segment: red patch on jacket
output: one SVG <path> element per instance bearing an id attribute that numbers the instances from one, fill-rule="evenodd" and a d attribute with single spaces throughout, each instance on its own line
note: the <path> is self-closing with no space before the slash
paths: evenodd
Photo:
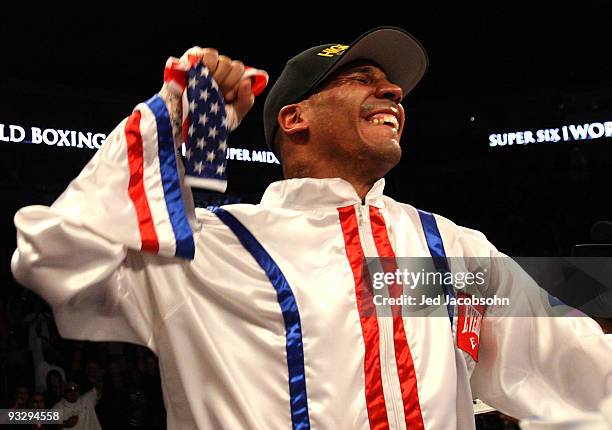
<path id="1" fill-rule="evenodd" d="M 477 362 L 479 349 L 481 324 L 484 312 L 484 306 L 479 304 L 458 304 L 457 309 L 458 313 L 457 326 L 457 346 L 462 350 L 467 353 Z M 459 292 L 457 298 L 473 299 L 472 295 Z"/>

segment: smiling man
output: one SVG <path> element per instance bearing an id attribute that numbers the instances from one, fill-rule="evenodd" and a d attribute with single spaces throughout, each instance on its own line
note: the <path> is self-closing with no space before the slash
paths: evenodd
<path id="1" fill-rule="evenodd" d="M 325 80 L 309 98 L 283 106 L 278 113 L 278 122 L 280 130 L 276 132 L 273 143 L 275 150 L 283 161 L 283 173 L 286 178 L 322 178 L 339 177 L 351 182 L 362 199 L 377 180 L 385 176 L 387 172 L 399 162 L 401 155 L 400 138 L 404 124 L 404 110 L 400 103 L 403 97 L 403 90 L 398 85 L 391 83 L 385 73 L 375 64 L 362 59 L 342 67 Z M 268 100 L 274 100 L 273 92 Z"/>
<path id="2" fill-rule="evenodd" d="M 351 45 L 327 44 L 310 48 L 291 59 L 267 97 L 264 113 L 264 123 L 266 138 L 269 144 L 281 158 L 285 178 L 343 178 L 351 183 L 362 199 L 376 181 L 384 177 L 400 160 L 401 150 L 399 143 L 404 125 L 404 110 L 400 103 L 406 93 L 412 90 L 424 74 L 427 66 L 427 58 L 424 50 L 414 38 L 399 30 L 386 28 L 364 34 Z"/>
<path id="3" fill-rule="evenodd" d="M 229 205 L 213 211 L 191 209 L 190 192 L 181 181 L 182 169 L 158 171 L 156 136 L 166 136 L 181 120 L 180 92 L 165 86 L 158 96 L 143 104 L 111 134 L 103 148 L 51 207 L 31 206 L 17 212 L 18 246 L 11 265 L 16 278 L 51 303 L 62 336 L 79 339 L 126 341 L 148 346 L 159 358 L 169 428 L 230 429 L 474 429 L 472 398 L 476 396 L 507 413 L 520 418 L 532 415 L 571 416 L 593 409 L 612 391 L 612 347 L 594 321 L 587 318 L 510 318 L 504 309 L 471 307 L 468 315 L 451 306 L 443 308 L 443 317 L 392 314 L 376 316 L 363 257 L 387 257 L 385 271 L 395 272 L 394 257 L 461 258 L 468 267 L 472 257 L 503 256 L 480 233 L 384 196 L 384 177 L 401 157 L 400 138 L 406 122 L 400 100 L 413 89 L 425 72 L 428 60 L 421 45 L 403 30 L 386 27 L 368 32 L 350 45 L 332 43 L 311 48 L 290 59 L 268 96 L 264 110 L 265 139 L 281 158 L 286 179 L 269 185 L 259 205 Z M 211 49 L 191 51 L 207 68 L 197 72 L 201 79 L 212 77 L 239 121 L 254 104 L 248 81 L 240 81 L 245 67 Z M 539 307 L 539 297 L 524 287 L 534 282 L 506 260 L 487 271 L 486 286 L 500 296 L 512 297 L 527 307 Z M 194 247 L 179 259 L 179 248 L 157 241 L 178 225 L 190 232 L 184 239 Z M 173 217 L 186 216 L 185 224 L 165 222 L 157 213 L 171 203 Z M 201 91 L 202 104 L 211 96 L 208 89 Z M 575 365 L 579 360 L 588 360 L 588 366 Z M 121 169 L 129 163 L 131 174 Z"/>

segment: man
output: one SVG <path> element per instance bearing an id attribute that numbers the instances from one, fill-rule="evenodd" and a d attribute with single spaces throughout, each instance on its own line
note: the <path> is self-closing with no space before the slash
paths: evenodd
<path id="1" fill-rule="evenodd" d="M 65 370 L 57 364 L 60 358 L 55 345 L 51 344 L 48 339 L 41 338 L 35 348 L 40 348 L 33 353 L 34 363 L 35 387 L 37 391 L 44 391 L 46 387 L 47 376 L 50 371 L 54 370 L 60 373 L 62 380 L 66 380 Z"/>
<path id="2" fill-rule="evenodd" d="M 68 381 L 65 386 L 63 398 L 58 403 L 53 406 L 53 410 L 59 410 L 63 412 L 63 424 L 62 428 L 70 428 L 76 430 L 102 430 L 96 414 L 95 407 L 100 396 L 98 391 L 95 387 L 84 394 L 80 395 L 78 385 L 72 381 Z"/>
<path id="3" fill-rule="evenodd" d="M 30 402 L 32 410 L 33 409 L 45 409 L 45 404 L 44 397 L 43 393 L 39 392 L 34 392 L 31 397 Z"/>
<path id="4" fill-rule="evenodd" d="M 400 159 L 405 116 L 400 100 L 418 83 L 426 68 L 427 58 L 420 44 L 401 29 L 382 28 L 366 33 L 350 45 L 328 44 L 311 48 L 292 58 L 268 95 L 264 112 L 266 139 L 282 160 L 286 180 L 270 184 L 259 205 L 231 205 L 215 211 L 190 210 L 189 189 L 179 188 L 181 168 L 167 169 L 173 158 L 158 165 L 173 121 L 175 142 L 181 120 L 180 77 L 162 88 L 163 108 L 157 96 L 142 105 L 116 129 L 84 171 L 52 206 L 23 208 L 15 215 L 19 242 L 11 266 L 17 279 L 43 296 L 52 306 L 62 335 L 78 339 L 127 341 L 147 346 L 159 356 L 169 428 L 260 429 L 425 429 L 474 428 L 472 397 L 477 397 L 513 416 L 570 414 L 583 410 L 595 410 L 600 400 L 610 393 L 611 347 L 591 320 L 504 318 L 503 309 L 488 308 L 481 339 L 477 331 L 483 316 L 476 316 L 471 338 L 462 337 L 451 307 L 450 318 L 385 317 L 367 312 L 369 291 L 364 288 L 363 257 L 419 256 L 490 257 L 501 255 L 481 234 L 383 196 L 384 176 Z M 238 123 L 254 103 L 248 81 L 241 81 L 243 66 L 211 49 L 190 51 L 205 67 L 197 76 L 214 79 Z M 525 304 L 536 306 L 536 298 L 521 286 L 532 281 L 506 265 L 493 266 L 487 282 L 501 294 L 518 296 Z M 198 102 L 204 103 L 211 93 L 201 90 Z M 587 367 L 575 366 L 578 359 L 589 359 Z M 166 236 L 176 237 L 176 243 L 165 241 Z"/>
<path id="5" fill-rule="evenodd" d="M 45 398 L 43 392 L 34 392 L 30 399 L 30 409 L 39 409 L 41 410 L 46 409 L 45 404 Z M 30 428 L 33 430 L 41 430 L 51 428 L 54 426 L 40 423 L 33 423 Z"/>
<path id="6" fill-rule="evenodd" d="M 27 407 L 28 402 L 30 398 L 30 391 L 28 387 L 24 384 L 19 384 L 15 389 L 13 397 L 13 401 L 11 405 L 11 409 L 22 409 Z"/>

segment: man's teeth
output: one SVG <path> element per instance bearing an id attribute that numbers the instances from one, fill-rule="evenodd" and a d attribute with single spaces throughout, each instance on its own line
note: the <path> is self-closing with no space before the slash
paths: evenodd
<path id="1" fill-rule="evenodd" d="M 371 117 L 368 121 L 376 125 L 389 125 L 397 131 L 399 127 L 398 119 L 393 115 L 389 114 L 378 114 Z"/>

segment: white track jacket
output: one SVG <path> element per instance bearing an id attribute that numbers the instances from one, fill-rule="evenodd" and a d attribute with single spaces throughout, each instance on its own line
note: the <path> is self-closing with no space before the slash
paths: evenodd
<path id="1" fill-rule="evenodd" d="M 321 430 L 414 429 L 441 430 L 474 428 L 472 399 L 476 397 L 518 419 L 532 415 L 560 417 L 597 409 L 599 402 L 612 392 L 612 347 L 595 322 L 588 318 L 510 318 L 503 309 L 488 308 L 472 334 L 471 347 L 458 347 L 457 327 L 446 317 L 370 317 L 360 312 L 363 256 L 431 256 L 418 210 L 383 195 L 384 179 L 377 182 L 362 202 L 350 184 L 340 179 L 291 179 L 270 184 L 259 205 L 233 204 L 215 212 L 192 208 L 190 192 L 181 186 L 180 166 L 169 180 L 168 159 L 160 161 L 159 111 L 164 109 L 156 98 L 141 106 L 111 134 L 103 147 L 51 207 L 31 206 L 19 210 L 15 217 L 19 243 L 11 267 L 17 280 L 44 298 L 52 307 L 61 335 L 73 339 L 132 342 L 152 349 L 159 359 L 169 429 L 317 429 Z M 435 215 L 434 219 L 448 257 L 502 256 L 482 234 Z M 539 304 L 524 287 L 532 279 L 509 264 L 492 266 L 486 286 L 535 307 Z M 179 247 L 188 250 L 192 238 L 194 259 L 174 257 Z"/>

